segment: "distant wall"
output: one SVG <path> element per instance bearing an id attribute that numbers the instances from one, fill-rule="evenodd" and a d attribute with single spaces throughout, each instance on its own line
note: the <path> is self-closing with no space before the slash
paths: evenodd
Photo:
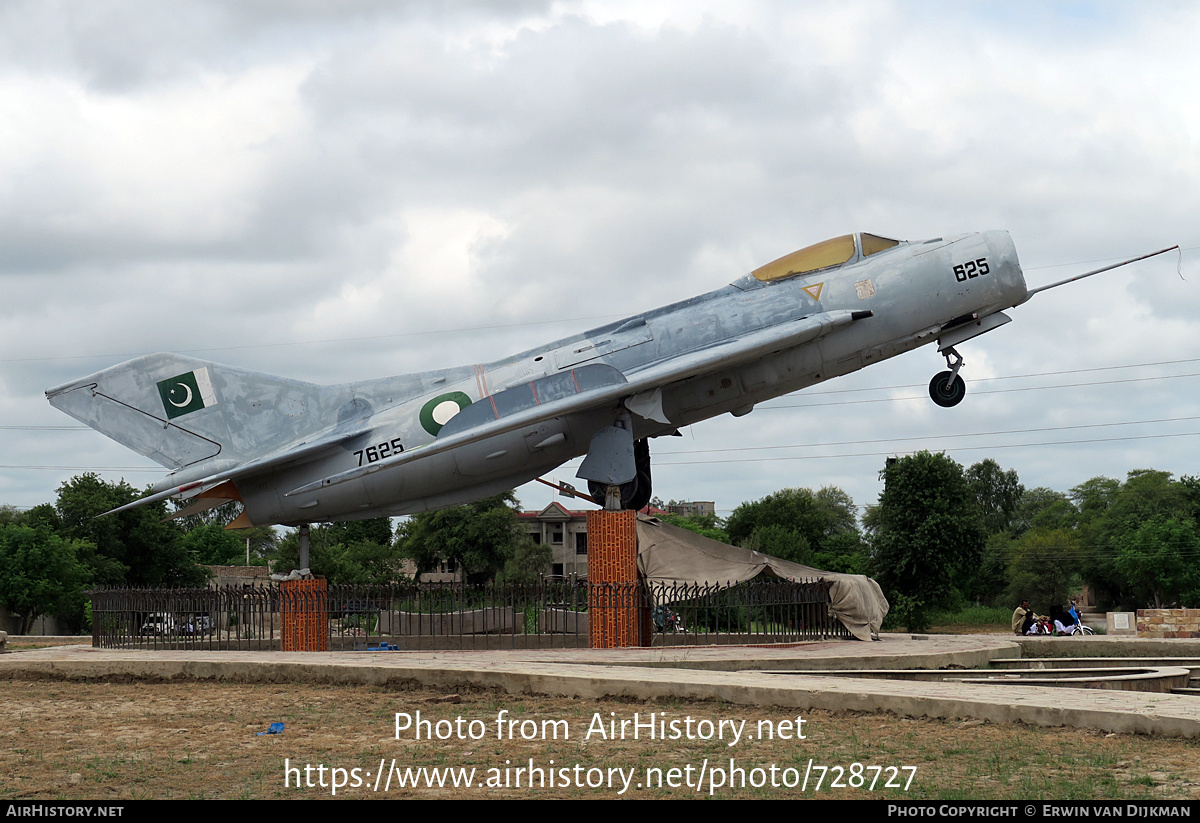
<path id="1" fill-rule="evenodd" d="M 1200 609 L 1145 609 L 1137 611 L 1137 633 L 1139 637 L 1156 638 L 1200 638 Z"/>
<path id="2" fill-rule="evenodd" d="M 267 566 L 241 566 L 237 565 L 227 566 L 210 565 L 204 567 L 211 572 L 213 576 L 209 584 L 209 588 L 216 588 L 224 586 L 256 585 L 270 583 L 270 573 Z"/>
<path id="3" fill-rule="evenodd" d="M 64 633 L 58 620 L 52 616 L 41 616 L 33 621 L 29 631 L 30 635 L 57 636 Z M 9 634 L 14 636 L 18 635 L 20 624 L 19 616 L 12 615 L 6 610 L 0 608 L 0 631 L 5 631 Z"/>

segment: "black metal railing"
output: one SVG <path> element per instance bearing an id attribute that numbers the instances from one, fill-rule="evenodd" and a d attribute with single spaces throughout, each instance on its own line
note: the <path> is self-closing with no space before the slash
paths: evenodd
<path id="1" fill-rule="evenodd" d="M 636 608 L 652 645 L 791 642 L 852 636 L 829 611 L 829 582 L 823 580 L 789 581 L 752 581 L 734 585 L 667 585 L 656 583 L 590 583 L 585 580 L 549 579 L 536 584 L 472 585 L 453 583 L 421 583 L 380 586 L 329 585 L 324 591 L 283 591 L 275 584 L 196 589 L 100 589 L 92 591 L 93 646 L 104 648 L 201 649 L 279 649 L 288 614 L 316 615 L 327 627 L 329 649 L 516 648 L 588 647 L 590 634 L 589 618 L 593 609 Z"/>

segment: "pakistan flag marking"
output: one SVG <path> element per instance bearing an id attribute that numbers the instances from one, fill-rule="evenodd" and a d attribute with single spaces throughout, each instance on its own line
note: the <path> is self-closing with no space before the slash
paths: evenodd
<path id="1" fill-rule="evenodd" d="M 215 406 L 218 402 L 206 366 L 202 368 L 160 381 L 157 384 L 167 418 L 172 419 L 203 408 Z"/>

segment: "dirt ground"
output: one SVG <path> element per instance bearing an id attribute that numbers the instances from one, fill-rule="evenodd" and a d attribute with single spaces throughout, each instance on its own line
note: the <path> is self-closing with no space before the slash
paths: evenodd
<path id="1" fill-rule="evenodd" d="M 735 706 L 716 703 L 599 701 L 517 696 L 481 691 L 449 695 L 431 690 L 196 683 L 0 681 L 0 799 L 280 798 L 483 798 L 732 798 L 1155 799 L 1200 798 L 1200 743 L 1034 727 Z M 282 734 L 261 735 L 274 721 L 285 724 Z M 633 721 L 643 723 L 634 740 Z"/>

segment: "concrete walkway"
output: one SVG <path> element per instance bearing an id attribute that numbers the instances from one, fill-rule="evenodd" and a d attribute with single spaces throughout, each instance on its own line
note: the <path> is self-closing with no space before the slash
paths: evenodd
<path id="1" fill-rule="evenodd" d="M 465 686 L 496 688 L 509 692 L 594 698 L 605 697 L 706 699 L 738 704 L 894 713 L 907 716 L 974 719 L 1200 738 L 1200 697 L 1103 690 L 875 679 L 805 675 L 805 670 L 985 667 L 990 659 L 1038 656 L 1039 648 L 1000 636 L 932 636 L 886 635 L 881 642 L 866 644 L 854 641 L 768 646 L 655 648 L 651 649 L 288 653 L 283 652 L 98 650 L 85 646 L 64 646 L 0 655 L 0 679 L 30 678 L 175 680 L 184 679 L 250 682 L 400 685 L 411 684 L 450 689 Z M 1196 644 L 1146 647 L 1145 655 L 1196 656 Z M 1086 656 L 1107 656 L 1110 642 L 1097 638 Z M 1140 650 L 1139 641 L 1122 640 L 1122 656 L 1132 656 Z M 1050 642 L 1043 654 L 1067 650 Z"/>

